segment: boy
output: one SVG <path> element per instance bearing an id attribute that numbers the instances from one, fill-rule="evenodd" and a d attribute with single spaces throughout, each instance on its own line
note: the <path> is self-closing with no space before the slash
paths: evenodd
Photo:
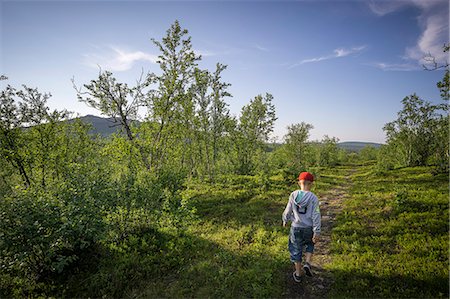
<path id="1" fill-rule="evenodd" d="M 301 264 L 303 247 L 306 246 L 305 259 L 305 263 L 302 268 L 307 276 L 312 276 L 311 266 L 310 263 L 315 243 L 319 240 L 321 225 L 321 218 L 318 199 L 314 193 L 310 191 L 314 180 L 313 174 L 306 172 L 299 173 L 298 182 L 301 190 L 297 190 L 291 193 L 289 200 L 282 216 L 284 227 L 288 221 L 292 221 L 289 238 L 288 246 L 291 260 L 295 266 L 295 270 L 293 273 L 294 281 L 301 282 L 302 273 L 301 272 Z"/>

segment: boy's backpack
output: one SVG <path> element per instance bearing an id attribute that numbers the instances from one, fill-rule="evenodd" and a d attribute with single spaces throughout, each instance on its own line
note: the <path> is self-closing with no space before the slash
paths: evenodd
<path id="1" fill-rule="evenodd" d="M 295 197 L 294 201 L 296 205 L 297 211 L 300 214 L 306 214 L 307 210 L 307 206 L 309 202 L 309 198 L 304 198 L 304 197 L 306 194 L 306 192 L 299 190 L 296 197 Z"/>

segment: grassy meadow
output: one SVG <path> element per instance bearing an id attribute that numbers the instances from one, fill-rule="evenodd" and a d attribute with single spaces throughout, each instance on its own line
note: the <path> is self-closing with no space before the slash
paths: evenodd
<path id="1" fill-rule="evenodd" d="M 449 198 L 448 174 L 433 175 L 431 169 L 426 167 L 402 168 L 381 173 L 375 172 L 369 167 L 361 167 L 352 177 L 353 182 L 348 199 L 344 203 L 344 209 L 338 219 L 338 223 L 333 230 L 333 242 L 332 247 L 333 263 L 327 267 L 333 273 L 335 280 L 330 297 L 435 298 L 448 297 L 449 265 L 448 253 L 449 249 Z"/>
<path id="2" fill-rule="evenodd" d="M 296 186 L 282 180 L 280 175 L 271 177 L 270 184 L 261 185 L 257 176 L 223 176 L 215 185 L 189 181 L 183 193 L 195 215 L 181 232 L 173 222 L 157 232 L 151 230 L 138 215 L 128 229 L 133 233 L 117 242 L 106 244 L 104 251 L 90 267 L 88 272 L 81 272 L 73 276 L 62 295 L 70 297 L 88 296 L 97 297 L 151 298 L 160 297 L 282 298 L 294 296 L 288 281 L 292 270 L 287 249 L 288 229 L 281 226 L 281 215 L 289 194 Z M 437 298 L 448 297 L 448 175 L 431 175 L 432 168 L 423 167 L 398 169 L 381 173 L 374 171 L 371 166 L 351 166 L 315 170 L 318 178 L 313 190 L 319 197 L 328 196 L 339 186 L 346 192 L 341 212 L 338 216 L 331 234 L 330 261 L 319 265 L 331 280 L 329 289 L 323 291 L 327 297 L 374 298 Z M 303 288 L 311 288 L 312 281 L 306 280 Z M 315 298 L 311 289 L 306 293 Z"/>

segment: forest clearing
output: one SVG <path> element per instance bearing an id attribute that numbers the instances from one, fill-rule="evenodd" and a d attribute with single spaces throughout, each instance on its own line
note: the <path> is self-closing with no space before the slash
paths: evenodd
<path id="1" fill-rule="evenodd" d="M 295 185 L 288 185 L 278 177 L 271 177 L 269 190 L 262 188 L 258 177 L 246 176 L 227 177 L 213 185 L 191 182 L 183 192 L 183 196 L 189 196 L 189 209 L 196 211 L 189 219 L 178 219 L 184 224 L 169 222 L 156 230 L 144 211 L 136 208 L 131 210 L 127 217 L 118 210 L 107 218 L 123 225 L 109 226 L 109 242 L 102 241 L 101 245 L 80 257 L 75 267 L 68 267 L 67 277 L 46 277 L 53 280 L 53 287 L 44 281 L 34 286 L 30 293 L 22 289 L 21 294 L 52 294 L 65 297 L 115 297 L 119 298 L 192 297 L 213 297 L 236 298 L 246 297 L 279 298 L 369 297 L 448 298 L 448 175 L 433 176 L 427 166 L 388 171 L 380 177 L 373 169 L 373 165 L 352 165 L 320 169 L 314 190 L 321 202 L 323 236 L 317 247 L 312 263 L 314 276 L 299 285 L 292 280 L 292 267 L 287 249 L 288 229 L 281 226 L 281 214 L 290 191 Z M 14 282 L 3 275 L 2 289 L 6 297 L 10 296 L 8 283 Z"/>

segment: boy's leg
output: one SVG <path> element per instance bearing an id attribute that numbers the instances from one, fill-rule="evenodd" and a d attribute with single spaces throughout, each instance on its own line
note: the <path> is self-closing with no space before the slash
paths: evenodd
<path id="1" fill-rule="evenodd" d="M 301 262 L 294 262 L 296 274 L 297 276 L 301 276 L 302 274 L 301 268 L 302 268 Z"/>
<path id="2" fill-rule="evenodd" d="M 306 252 L 305 255 L 305 262 L 310 264 L 311 259 L 312 257 L 312 253 L 310 252 Z"/>
<path id="3" fill-rule="evenodd" d="M 311 277 L 312 276 L 313 276 L 311 269 L 310 262 L 312 255 L 312 253 L 310 252 L 306 252 L 305 255 L 305 264 L 303 265 L 303 269 L 306 275 Z"/>
<path id="4" fill-rule="evenodd" d="M 312 256 L 314 249 L 314 244 L 312 241 L 312 228 L 311 231 L 308 231 L 306 240 L 305 245 L 306 245 L 305 256 L 305 263 L 303 267 L 303 269 L 306 275 L 309 276 L 313 276 L 310 264 Z M 310 236 L 311 234 L 311 238 Z"/>
<path id="5" fill-rule="evenodd" d="M 302 246 L 300 243 L 301 238 L 299 229 L 291 227 L 289 238 L 289 246 L 290 256 L 291 262 L 293 262 L 295 267 L 294 278 L 297 282 L 300 282 L 300 277 L 302 274 L 301 267 L 302 267 L 301 263 L 302 257 Z"/>

